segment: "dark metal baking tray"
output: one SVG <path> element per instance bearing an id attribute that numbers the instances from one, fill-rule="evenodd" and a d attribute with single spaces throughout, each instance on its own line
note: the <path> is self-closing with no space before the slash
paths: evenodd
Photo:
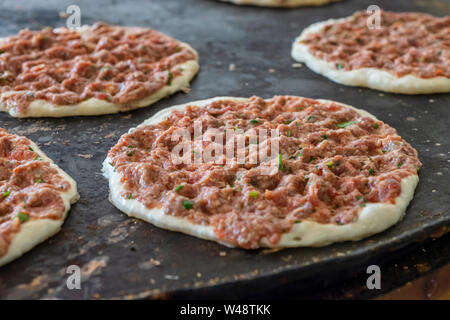
<path id="1" fill-rule="evenodd" d="M 178 93 L 147 108 L 124 114 L 60 119 L 14 119 L 5 114 L 0 114 L 0 126 L 34 140 L 52 159 L 77 180 L 81 199 L 73 206 L 61 232 L 14 262 L 0 269 L 0 298 L 182 298 L 205 297 L 240 298 L 268 294 L 277 288 L 297 286 L 304 287 L 318 279 L 335 280 L 338 272 L 362 273 L 370 261 L 419 240 L 425 239 L 438 228 L 450 225 L 449 171 L 450 167 L 450 94 L 409 96 L 390 94 L 338 85 L 310 71 L 307 67 L 293 68 L 290 53 L 291 43 L 303 28 L 316 21 L 350 15 L 357 10 L 364 10 L 375 1 L 347 0 L 323 7 L 288 10 L 244 7 L 208 0 L 161 0 L 123 1 L 111 0 L 91 1 L 74 1 L 81 9 L 83 23 L 92 23 L 99 20 L 122 25 L 135 25 L 154 28 L 191 44 L 200 53 L 201 71 L 192 84 L 192 91 L 188 94 Z M 269 250 L 249 251 L 233 249 L 178 233 L 162 230 L 140 221 L 128 218 L 109 203 L 107 181 L 101 176 L 101 164 L 107 152 L 122 134 L 159 110 L 175 104 L 221 95 L 244 96 L 259 95 L 265 97 L 283 94 L 332 99 L 365 109 L 397 129 L 401 135 L 418 150 L 423 166 L 416 194 L 403 221 L 387 231 L 363 241 L 343 243 L 322 248 L 300 248 L 273 252 Z M 0 4 L 1 36 L 13 34 L 24 28 L 34 29 L 66 24 L 60 15 L 73 1 L 31 1 L 3 0 Z M 428 12 L 438 16 L 450 14 L 450 1 L 376 1 L 379 6 L 387 10 Z M 83 271 L 82 290 L 68 290 L 66 267 L 77 264 Z M 230 64 L 234 64 L 235 70 L 229 71 Z"/>

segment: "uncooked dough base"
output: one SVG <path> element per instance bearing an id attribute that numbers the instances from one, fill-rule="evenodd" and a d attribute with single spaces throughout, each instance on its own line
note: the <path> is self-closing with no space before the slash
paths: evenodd
<path id="1" fill-rule="evenodd" d="M 309 52 L 308 46 L 300 43 L 298 43 L 310 34 L 318 32 L 326 25 L 332 25 L 346 21 L 352 17 L 334 20 L 333 19 L 313 24 L 304 30 L 299 37 L 296 38 L 293 44 L 291 54 L 293 58 L 297 61 L 305 63 L 311 70 L 324 76 L 331 80 L 344 85 L 366 87 L 387 92 L 406 94 L 424 94 L 450 92 L 450 79 L 442 76 L 428 79 L 418 77 L 410 74 L 402 77 L 398 77 L 384 70 L 373 68 L 364 68 L 347 71 L 348 70 L 337 70 L 334 63 L 319 59 Z"/>
<path id="2" fill-rule="evenodd" d="M 401 194 L 396 199 L 395 204 L 379 203 L 369 203 L 363 208 L 357 221 L 345 225 L 323 224 L 311 221 L 304 221 L 294 225 L 290 232 L 284 234 L 279 242 L 275 245 L 270 244 L 264 237 L 260 243 L 261 247 L 273 247 L 277 248 L 292 247 L 309 247 L 324 246 L 335 242 L 350 241 L 356 241 L 383 231 L 395 224 L 403 218 L 407 207 L 414 195 L 414 191 L 418 183 L 419 179 L 417 175 L 411 175 L 401 181 Z M 125 191 L 124 186 L 120 181 L 121 175 L 109 164 L 111 160 L 107 157 L 103 163 L 103 174 L 109 180 L 110 194 L 110 200 L 114 206 L 131 217 L 139 218 L 161 228 L 180 232 L 204 239 L 215 241 L 227 246 L 232 246 L 218 238 L 212 226 L 197 225 L 181 218 L 164 214 L 163 209 L 149 209 L 136 199 L 126 199 L 120 195 Z M 175 110 L 183 110 L 189 105 L 204 106 L 215 100 L 230 100 L 245 102 L 247 98 L 223 97 L 218 97 L 210 99 L 174 106 L 162 110 L 144 122 L 139 126 L 155 124 L 165 120 L 170 113 Z M 339 104 L 352 108 L 363 116 L 377 118 L 365 111 L 340 103 Z M 324 103 L 330 100 L 317 100 Z M 132 132 L 134 128 L 128 131 Z"/>

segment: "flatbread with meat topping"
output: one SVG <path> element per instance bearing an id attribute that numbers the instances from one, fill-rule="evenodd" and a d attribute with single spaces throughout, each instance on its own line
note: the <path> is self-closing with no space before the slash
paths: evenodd
<path id="1" fill-rule="evenodd" d="M 72 31 L 66 28 L 48 28 L 38 31 L 22 30 L 18 35 L 0 39 L 0 109 L 15 117 L 58 117 L 84 115 L 96 115 L 120 112 L 147 106 L 177 91 L 187 89 L 190 81 L 198 71 L 198 57 L 196 51 L 188 45 L 153 30 L 136 27 L 124 27 L 97 23 L 91 26 L 85 26 Z"/>
<path id="2" fill-rule="evenodd" d="M 254 5 L 258 6 L 277 7 L 290 7 L 311 6 L 315 6 L 324 5 L 336 1 L 341 1 L 339 0 L 222 0 L 220 1 L 231 2 L 240 5 Z"/>
<path id="3" fill-rule="evenodd" d="M 142 219 L 162 228 L 181 232 L 227 245 L 241 248 L 319 246 L 346 240 L 358 240 L 383 231 L 398 222 L 404 215 L 418 182 L 418 170 L 421 164 L 414 149 L 397 134 L 396 130 L 364 111 L 337 102 L 289 96 L 278 96 L 271 99 L 222 97 L 185 104 L 164 109 L 121 137 L 119 141 L 109 152 L 103 164 L 104 175 L 109 180 L 110 200 L 116 207 L 130 216 Z M 218 144 L 235 145 L 235 138 L 230 139 L 228 134 L 240 131 L 254 133 L 256 140 L 247 139 L 241 148 L 235 148 L 229 157 L 215 151 L 214 161 L 201 161 L 205 152 Z M 252 148 L 273 145 L 278 142 L 278 152 L 265 163 L 260 155 L 251 163 Z M 206 139 L 212 131 L 220 134 L 215 139 Z M 179 161 L 172 154 L 179 154 L 189 161 Z M 180 140 L 183 132 L 187 132 L 187 144 Z M 239 152 L 245 156 L 245 161 L 237 162 Z M 195 139 L 196 130 L 202 133 L 200 140 Z M 275 170 L 268 170 L 268 163 L 273 165 L 275 160 Z M 274 129 L 276 134 L 263 134 Z M 179 151 L 181 145 L 190 147 Z M 194 134 L 193 145 L 189 142 Z"/>
<path id="4" fill-rule="evenodd" d="M 368 12 L 357 12 L 351 17 L 336 20 L 332 19 L 314 24 L 305 29 L 295 41 L 292 47 L 292 57 L 299 62 L 304 62 L 312 70 L 338 83 L 353 86 L 367 87 L 388 92 L 407 94 L 420 94 L 450 92 L 450 16 L 440 18 L 421 13 L 398 13 L 381 11 L 381 28 L 369 29 L 366 23 L 373 23 Z"/>
<path id="5" fill-rule="evenodd" d="M 63 171 L 39 149 L 37 145 L 26 138 L 9 133 L 4 129 L 0 129 L 0 266 L 9 263 L 59 231 L 66 217 L 72 203 L 76 202 L 79 198 L 75 181 Z"/>

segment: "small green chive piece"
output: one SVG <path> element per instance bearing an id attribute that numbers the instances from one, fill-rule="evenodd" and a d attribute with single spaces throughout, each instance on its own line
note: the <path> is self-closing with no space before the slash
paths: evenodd
<path id="1" fill-rule="evenodd" d="M 34 149 L 30 146 L 29 145 L 29 150 L 32 151 L 34 151 Z"/>
<path id="2" fill-rule="evenodd" d="M 293 120 L 287 120 L 283 123 L 287 125 L 291 123 Z"/>
<path id="3" fill-rule="evenodd" d="M 376 123 L 374 123 L 373 126 L 374 129 L 378 129 L 379 127 L 380 126 Z"/>
<path id="4" fill-rule="evenodd" d="M 373 176 L 375 174 L 375 170 L 371 168 L 368 169 L 369 175 Z"/>
<path id="5" fill-rule="evenodd" d="M 9 196 L 11 192 L 9 191 L 7 191 L 3 193 L 2 197 L 5 198 Z"/>
<path id="6" fill-rule="evenodd" d="M 358 122 L 356 121 L 351 121 L 349 122 L 345 122 L 339 123 L 338 122 L 337 127 L 341 128 L 345 128 L 354 124 Z"/>
<path id="7" fill-rule="evenodd" d="M 284 170 L 284 166 L 282 160 L 282 156 L 280 153 L 278 156 L 278 164 L 279 170 L 283 171 Z"/>
<path id="8" fill-rule="evenodd" d="M 259 196 L 259 192 L 257 191 L 250 191 L 249 195 L 251 196 L 249 197 L 256 198 Z"/>
<path id="9" fill-rule="evenodd" d="M 27 213 L 23 212 L 19 212 L 17 216 L 19 219 L 21 223 L 23 223 L 27 221 L 28 219 L 29 221 L 29 215 Z"/>
<path id="10" fill-rule="evenodd" d="M 250 120 L 250 123 L 253 124 L 258 124 L 259 122 L 259 120 L 255 119 Z"/>
<path id="11" fill-rule="evenodd" d="M 295 224 L 297 224 L 301 223 L 301 220 L 297 220 L 296 219 Z"/>
<path id="12" fill-rule="evenodd" d="M 126 197 L 129 199 L 133 199 L 135 197 L 131 194 L 130 194 Z"/>
<path id="13" fill-rule="evenodd" d="M 322 138 L 324 140 L 328 139 L 328 136 L 327 135 L 323 135 Z"/>
<path id="14" fill-rule="evenodd" d="M 35 181 L 35 183 L 44 183 L 45 181 L 41 178 L 37 178 L 33 181 Z"/>
<path id="15" fill-rule="evenodd" d="M 170 86 L 172 85 L 173 75 L 173 74 L 169 69 L 168 74 L 168 85 Z"/>
<path id="16" fill-rule="evenodd" d="M 327 162 L 326 165 L 326 166 L 331 170 L 334 164 L 333 161 L 329 161 L 331 162 Z"/>
<path id="17" fill-rule="evenodd" d="M 315 117 L 313 116 L 309 116 L 307 119 L 307 121 L 311 121 L 315 120 Z"/>
<path id="18" fill-rule="evenodd" d="M 187 210 L 192 209 L 193 207 L 193 203 L 194 205 L 193 201 L 187 200 L 183 200 L 182 203 L 183 208 Z"/>
<path id="19" fill-rule="evenodd" d="M 175 188 L 175 190 L 176 192 L 180 190 L 185 186 L 181 184 L 179 185 Z"/>
<path id="20" fill-rule="evenodd" d="M 401 162 L 399 163 L 398 163 L 397 167 L 400 168 L 402 167 L 403 163 Z"/>
<path id="21" fill-rule="evenodd" d="M 340 70 L 343 69 L 343 65 L 339 63 L 337 64 L 336 65 L 336 69 Z"/>

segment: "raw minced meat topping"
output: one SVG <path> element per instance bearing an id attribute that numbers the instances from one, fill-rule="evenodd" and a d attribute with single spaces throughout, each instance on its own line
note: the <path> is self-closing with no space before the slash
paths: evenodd
<path id="1" fill-rule="evenodd" d="M 216 234 L 222 241 L 245 248 L 258 248 L 263 237 L 273 245 L 297 223 L 307 220 L 323 224 L 343 225 L 357 221 L 360 211 L 370 203 L 394 203 L 401 192 L 401 179 L 416 174 L 421 164 L 414 149 L 396 133 L 395 129 L 384 123 L 362 115 L 352 108 L 332 102 L 323 102 L 311 99 L 287 96 L 278 96 L 268 100 L 257 97 L 242 101 L 231 100 L 215 100 L 202 107 L 190 104 L 184 111 L 173 111 L 167 119 L 155 124 L 143 125 L 124 135 L 108 154 L 109 163 L 120 176 L 125 190 L 120 195 L 125 199 L 135 199 L 145 205 L 148 209 L 161 208 L 165 214 L 185 219 L 195 224 L 213 226 Z M 235 140 L 230 140 L 228 133 L 237 131 L 249 132 L 240 148 L 236 147 L 230 155 L 215 154 L 215 161 L 195 161 L 196 157 L 214 144 L 235 144 Z M 256 146 L 270 146 L 278 144 L 278 153 L 263 163 L 260 158 L 250 159 L 254 154 L 251 150 Z M 182 156 L 191 161 L 177 161 L 173 151 L 181 144 L 179 129 L 186 133 L 193 143 L 191 149 L 184 149 Z M 201 140 L 195 138 L 195 127 L 201 123 Z M 211 130 L 225 137 L 206 138 Z M 267 170 L 267 163 L 276 163 L 276 170 Z M 244 162 L 237 161 L 239 154 L 243 155 Z M 276 134 L 260 134 L 274 130 Z"/>
<path id="2" fill-rule="evenodd" d="M 74 105 L 90 98 L 95 98 L 123 105 L 125 111 L 128 103 L 150 96 L 166 85 L 170 86 L 174 78 L 181 75 L 183 71 L 179 65 L 191 60 L 197 60 L 196 53 L 183 43 L 153 30 L 135 27 L 127 27 L 113 26 L 102 23 L 97 23 L 90 27 L 84 27 L 77 31 L 71 31 L 66 28 L 55 29 L 49 28 L 38 31 L 23 30 L 17 35 L 0 40 L 0 101 L 7 109 L 14 108 L 21 112 L 25 111 L 28 105 L 35 100 L 44 100 L 55 105 Z"/>
<path id="3" fill-rule="evenodd" d="M 299 42 L 308 46 L 308 50 L 316 57 L 334 63 L 336 69 L 349 71 L 364 68 L 375 68 L 384 70 L 392 73 L 399 77 L 409 74 L 424 78 L 445 77 L 450 79 L 450 16 L 440 18 L 421 13 L 400 13 L 381 11 L 380 28 L 369 28 L 367 24 L 373 13 L 361 12 L 356 12 L 350 19 L 340 22 L 325 25 L 320 31 L 309 34 Z"/>
<path id="4" fill-rule="evenodd" d="M 69 182 L 62 177 L 55 168 L 50 166 L 49 162 L 44 160 L 35 151 L 27 138 L 8 133 L 5 129 L 0 129 L 0 257 L 6 254 L 10 243 L 14 237 L 21 229 L 21 224 L 38 219 L 52 219 L 57 220 L 62 219 L 65 210 L 65 206 L 60 193 L 67 192 L 72 188 Z"/>

